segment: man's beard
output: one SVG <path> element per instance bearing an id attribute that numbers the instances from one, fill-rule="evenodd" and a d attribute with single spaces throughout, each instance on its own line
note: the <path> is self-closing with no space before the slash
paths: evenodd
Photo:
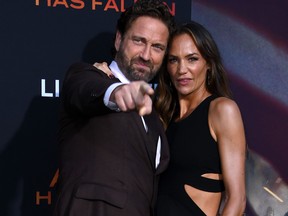
<path id="1" fill-rule="evenodd" d="M 152 80 L 155 76 L 158 70 L 159 69 L 156 70 L 151 62 L 152 61 L 146 61 L 139 57 L 140 56 L 132 58 L 130 62 L 129 60 L 123 51 L 122 47 L 120 47 L 115 59 L 121 71 L 126 77 L 128 80 L 133 81 L 142 80 L 148 82 Z M 138 64 L 143 65 L 144 65 L 148 68 L 137 68 L 134 66 Z"/>

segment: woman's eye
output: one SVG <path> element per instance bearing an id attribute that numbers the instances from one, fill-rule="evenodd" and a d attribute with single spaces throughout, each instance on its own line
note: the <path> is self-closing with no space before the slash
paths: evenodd
<path id="1" fill-rule="evenodd" d="M 175 63 L 177 61 L 176 58 L 170 58 L 168 59 L 168 63 L 172 64 L 170 63 Z"/>
<path id="2" fill-rule="evenodd" d="M 192 57 L 188 58 L 189 63 L 190 62 L 193 62 L 198 60 L 199 59 L 195 57 Z"/>

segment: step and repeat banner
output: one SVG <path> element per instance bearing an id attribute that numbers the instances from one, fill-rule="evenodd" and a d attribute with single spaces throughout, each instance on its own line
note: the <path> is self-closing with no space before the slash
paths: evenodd
<path id="1" fill-rule="evenodd" d="M 12 0 L 1 0 L 0 11 L 0 64 L 0 87 L 1 97 L 0 116 L 0 216 L 47 216 L 51 214 L 51 209 L 55 196 L 55 186 L 57 182 L 57 148 L 56 137 L 59 99 L 63 77 L 69 66 L 74 62 L 83 61 L 90 63 L 112 60 L 110 52 L 112 46 L 117 17 L 135 0 Z M 185 22 L 193 19 L 204 25 L 212 34 L 218 44 L 226 67 L 228 71 L 235 98 L 242 112 L 246 130 L 249 150 L 247 165 L 247 192 L 248 202 L 246 215 L 285 215 L 288 210 L 287 204 L 288 198 L 287 184 L 288 180 L 287 157 L 288 148 L 286 135 L 288 131 L 288 46 L 287 12 L 288 4 L 284 1 L 268 2 L 257 0 L 253 1 L 205 0 L 168 0 L 165 1 L 178 22 Z"/>
<path id="2" fill-rule="evenodd" d="M 61 94 L 61 86 L 65 73 L 70 65 L 75 62 L 82 61 L 91 63 L 104 61 L 111 62 L 111 51 L 117 18 L 135 0 L 5 0 L 1 0 L 0 9 L 0 39 L 1 43 L 0 50 L 0 69 L 1 73 L 0 84 L 1 99 L 0 112 L 0 194 L 0 216 L 47 216 L 51 214 L 51 209 L 55 196 L 55 186 L 57 182 L 57 150 L 56 139 L 59 98 Z M 191 16 L 191 2 L 180 0 L 167 0 L 166 3 L 177 21 L 189 20 Z"/>
<path id="3" fill-rule="evenodd" d="M 287 139 L 288 127 L 288 30 L 287 26 L 288 16 L 288 1 L 244 0 L 192 0 L 191 19 L 202 23 L 213 35 L 220 49 L 226 69 L 228 70 L 234 96 L 241 110 L 245 126 L 249 151 L 246 164 L 247 188 L 247 206 L 246 215 L 271 216 L 288 216 L 288 171 L 287 167 L 288 161 L 288 143 Z"/>

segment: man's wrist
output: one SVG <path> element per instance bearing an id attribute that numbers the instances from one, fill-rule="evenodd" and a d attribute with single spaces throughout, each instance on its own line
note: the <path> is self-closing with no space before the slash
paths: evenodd
<path id="1" fill-rule="evenodd" d="M 120 111 L 120 110 L 116 103 L 115 103 L 111 101 L 110 100 L 111 95 L 114 90 L 119 86 L 125 84 L 120 82 L 119 83 L 115 83 L 110 86 L 109 87 L 106 91 L 104 96 L 103 101 L 106 107 L 107 106 L 110 110 L 111 108 L 111 110 Z"/>

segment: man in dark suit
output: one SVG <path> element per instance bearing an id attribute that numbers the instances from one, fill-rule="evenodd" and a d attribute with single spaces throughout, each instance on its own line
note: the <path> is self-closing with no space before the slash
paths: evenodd
<path id="1" fill-rule="evenodd" d="M 107 75 L 91 65 L 82 63 L 74 64 L 67 72 L 61 93 L 62 103 L 60 114 L 60 128 L 58 137 L 60 152 L 60 174 L 58 182 L 58 195 L 55 205 L 54 216 L 152 216 L 157 191 L 158 175 L 165 170 L 169 158 L 168 147 L 164 132 L 157 114 L 153 111 L 151 97 L 153 90 L 148 83 L 160 69 L 166 50 L 169 37 L 174 25 L 173 19 L 167 7 L 159 0 L 138 0 L 135 4 L 122 13 L 118 21 L 114 45 L 116 50 L 115 59 L 110 65 L 113 77 Z"/>

